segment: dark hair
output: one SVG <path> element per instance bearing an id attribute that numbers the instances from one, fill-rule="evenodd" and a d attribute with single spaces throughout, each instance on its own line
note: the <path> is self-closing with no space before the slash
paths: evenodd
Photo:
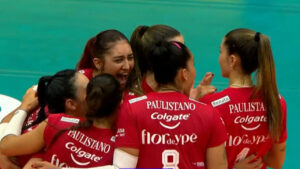
<path id="1" fill-rule="evenodd" d="M 94 37 L 91 38 L 87 43 L 85 47 L 84 52 L 80 60 L 77 65 L 77 69 L 91 68 L 95 68 L 94 64 L 93 63 L 93 58 L 103 58 L 103 55 L 107 53 L 113 46 L 115 42 L 122 40 L 124 40 L 128 41 L 128 40 L 125 35 L 118 31 L 118 30 L 111 29 L 109 30 L 103 31 L 98 34 Z"/>
<path id="2" fill-rule="evenodd" d="M 175 41 L 170 42 L 162 41 L 153 46 L 153 47 L 150 53 L 152 57 L 151 61 L 153 65 L 153 70 L 155 78 L 155 79 L 159 84 L 163 84 L 174 83 L 175 78 L 177 73 L 180 68 L 186 68 L 187 66 L 187 61 L 191 58 L 191 54 L 187 47 L 183 44 L 179 42 L 173 42 Z"/>
<path id="3" fill-rule="evenodd" d="M 50 147 L 54 142 L 64 131 L 71 130 L 86 129 L 91 127 L 93 123 L 94 120 L 98 118 L 110 117 L 114 115 L 115 115 L 117 109 L 118 109 L 122 99 L 122 91 L 121 87 L 119 83 L 112 75 L 108 74 L 100 74 L 93 78 L 92 78 L 87 87 L 87 96 L 86 98 L 88 110 L 85 116 L 86 120 L 79 123 L 78 124 L 67 129 L 60 130 L 54 137 L 51 142 Z"/>
<path id="4" fill-rule="evenodd" d="M 65 103 L 66 99 L 71 98 L 76 98 L 76 92 L 75 79 L 76 71 L 74 70 L 63 70 L 58 72 L 55 75 L 51 76 L 45 76 L 41 77 L 38 83 L 38 85 L 37 94 L 40 107 L 40 110 L 39 110 L 37 119 L 31 124 L 23 128 L 24 130 L 33 126 L 40 123 L 41 122 L 46 119 L 45 108 L 47 104 L 50 113 L 52 114 L 61 113 L 65 112 Z"/>
<path id="5" fill-rule="evenodd" d="M 93 68 L 95 67 L 93 63 L 93 45 L 95 41 L 96 37 L 91 37 L 93 38 L 89 39 L 85 46 L 84 51 L 80 60 L 77 64 L 76 66 L 76 70 L 86 69 L 89 68 Z"/>
<path id="6" fill-rule="evenodd" d="M 112 75 L 108 74 L 102 74 L 93 78 L 89 83 L 87 87 L 87 96 L 86 98 L 88 110 L 86 116 L 87 119 L 97 118 L 108 117 L 116 110 L 122 99 L 122 93 L 121 88 L 119 83 Z"/>
<path id="7" fill-rule="evenodd" d="M 153 69 L 150 61 L 149 60 L 149 52 L 155 44 L 161 41 L 166 41 L 170 40 L 170 39 L 180 35 L 180 32 L 173 28 L 169 26 L 165 25 L 154 25 L 152 26 L 138 26 L 131 35 L 130 42 L 132 49 L 134 55 L 136 59 L 136 64 L 142 76 L 148 71 L 153 71 Z"/>
<path id="8" fill-rule="evenodd" d="M 241 63 L 244 73 L 249 74 L 257 70 L 256 76 L 256 80 L 257 84 L 253 93 L 252 98 L 257 97 L 261 97 L 266 107 L 267 115 L 267 119 L 270 133 L 272 138 L 277 139 L 279 138 L 281 131 L 281 120 L 282 112 L 280 102 L 279 94 L 276 82 L 275 67 L 274 61 L 269 38 L 265 35 L 255 31 L 248 29 L 236 29 L 229 32 L 225 37 L 224 45 L 226 45 L 229 54 L 237 54 L 241 59 Z"/>
<path id="9" fill-rule="evenodd" d="M 95 41 L 93 45 L 93 53 L 94 57 L 101 58 L 103 58 L 103 55 L 107 53 L 114 45 L 114 43 L 121 40 L 126 40 L 129 44 L 128 40 L 125 35 L 120 32 L 116 30 L 105 30 L 107 31 L 100 32 L 96 37 Z"/>

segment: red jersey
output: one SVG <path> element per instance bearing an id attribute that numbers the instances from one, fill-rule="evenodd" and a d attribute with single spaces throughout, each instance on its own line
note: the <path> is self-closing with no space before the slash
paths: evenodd
<path id="1" fill-rule="evenodd" d="M 24 126 L 28 126 L 32 124 L 38 117 L 40 109 L 40 107 L 39 107 L 31 113 L 26 119 L 23 125 Z M 20 167 L 22 167 L 23 168 L 28 161 L 29 160 L 30 160 L 33 156 L 36 157 L 38 156 L 35 154 L 39 154 L 44 151 L 40 151 L 42 152 L 26 155 L 18 156 L 18 160 Z M 27 129 L 22 131 L 22 134 L 24 134 L 31 131 L 32 130 L 38 126 L 38 123 L 37 125 L 31 126 L 31 127 Z M 48 106 L 45 106 L 45 115 L 47 116 L 49 115 L 49 111 Z"/>
<path id="2" fill-rule="evenodd" d="M 124 91 L 123 98 L 123 102 L 125 102 L 129 100 L 138 97 L 132 92 L 128 91 Z"/>
<path id="3" fill-rule="evenodd" d="M 220 92 L 213 94 L 207 95 L 200 99 L 200 101 L 210 104 L 214 107 L 218 109 L 224 121 L 225 125 L 227 131 L 229 136 L 226 145 L 226 149 L 229 168 L 233 168 L 235 162 L 248 156 L 254 153 L 257 153 L 257 156 L 262 157 L 266 154 L 271 147 L 273 142 L 269 134 L 267 120 L 267 116 L 265 106 L 261 99 L 254 99 L 250 100 L 251 95 L 253 91 L 252 87 L 247 88 L 228 88 Z M 283 128 L 279 141 L 280 144 L 285 141 L 287 137 L 286 122 L 286 104 L 283 98 L 280 98 L 282 110 Z"/>
<path id="4" fill-rule="evenodd" d="M 141 87 L 143 90 L 145 94 L 147 94 L 154 91 L 149 85 L 146 81 L 145 77 L 142 81 L 141 86 Z"/>
<path id="5" fill-rule="evenodd" d="M 84 69 L 78 70 L 78 72 L 84 74 L 90 81 L 93 77 L 93 68 L 88 68 L 90 69 Z"/>
<path id="6" fill-rule="evenodd" d="M 216 110 L 205 104 L 192 100 L 181 93 L 177 92 L 171 92 L 161 93 L 153 92 L 143 96 L 132 99 L 122 105 L 117 124 L 117 128 L 116 147 L 126 147 L 139 149 L 139 160 L 136 168 L 183 168 L 187 169 L 192 168 L 201 169 L 205 169 L 206 152 L 207 148 L 217 146 L 225 142 L 227 138 L 225 128 Z"/>
<path id="7" fill-rule="evenodd" d="M 46 147 L 46 151 L 44 155 L 43 159 L 50 162 L 55 165 L 61 167 L 77 167 L 82 168 L 93 167 L 112 164 L 115 138 L 114 133 L 111 129 L 107 129 L 97 128 L 93 126 L 87 129 L 72 130 L 68 130 L 64 132 L 57 138 L 52 146 L 49 145 L 54 137 L 60 130 L 68 128 L 77 124 L 81 119 L 77 118 L 63 114 L 56 114 L 48 116 L 48 124 L 45 129 L 44 134 L 44 138 Z"/>

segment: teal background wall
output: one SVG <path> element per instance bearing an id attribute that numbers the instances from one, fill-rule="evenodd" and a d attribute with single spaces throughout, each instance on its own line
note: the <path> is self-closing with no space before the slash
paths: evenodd
<path id="1" fill-rule="evenodd" d="M 288 108 L 288 127 L 287 154 L 284 169 L 297 168 L 298 153 L 300 149 L 298 143 L 299 135 L 297 131 L 299 115 L 297 104 L 300 105 L 300 75 L 299 56 L 300 0 L 198 0 L 126 0 L 87 0 L 83 1 L 77 0 L 30 0 L 26 1 L 10 0 L 0 0 L 0 93 L 20 99 L 27 88 L 36 83 L 40 76 L 52 74 L 62 69 L 69 68 L 74 68 L 81 55 L 86 41 L 92 36 L 103 30 L 113 28 L 117 29 L 129 36 L 137 25 L 167 24 L 177 28 L 184 36 L 187 45 L 194 54 L 197 71 L 196 82 L 200 81 L 205 72 L 210 71 L 216 74 L 213 83 L 220 91 L 227 86 L 227 80 L 221 77 L 218 60 L 219 45 L 224 35 L 232 29 L 242 27 L 250 28 L 266 34 L 270 37 L 274 54 L 277 71 L 277 80 L 280 92 L 285 97 Z"/>

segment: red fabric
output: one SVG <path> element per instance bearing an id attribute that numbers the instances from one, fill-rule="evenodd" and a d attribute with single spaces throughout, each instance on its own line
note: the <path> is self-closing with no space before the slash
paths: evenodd
<path id="1" fill-rule="evenodd" d="M 142 81 L 141 86 L 141 87 L 143 90 L 145 94 L 147 94 L 154 91 L 148 84 L 146 81 L 145 77 Z"/>
<path id="2" fill-rule="evenodd" d="M 34 154 L 18 156 L 18 158 L 17 158 L 20 165 L 20 167 L 24 167 L 25 165 L 30 159 L 31 158 L 37 155 L 38 154 L 42 153 L 44 151 L 40 151 L 42 152 L 34 153 Z M 37 109 L 33 111 L 33 113 L 28 116 L 24 123 L 24 126 L 26 126 L 30 125 L 37 119 L 39 111 L 40 111 L 40 107 L 37 108 Z M 22 130 L 22 134 L 24 134 L 31 131 L 38 126 L 38 125 L 39 124 L 35 125 L 23 131 Z M 49 115 L 49 111 L 48 106 L 45 106 L 45 115 L 47 116 Z"/>
<path id="3" fill-rule="evenodd" d="M 122 105 L 117 124 L 117 130 L 116 147 L 127 147 L 139 149 L 139 160 L 136 168 L 171 168 L 177 166 L 180 168 L 205 168 L 205 156 L 207 148 L 217 146 L 223 143 L 227 138 L 225 128 L 220 119 L 219 113 L 210 106 L 192 100 L 180 93 L 176 92 L 161 93 L 153 92 L 144 96 L 132 99 Z M 172 163 L 172 166 L 162 165 L 167 162 Z"/>
<path id="4" fill-rule="evenodd" d="M 227 141 L 226 147 L 227 157 L 229 164 L 229 168 L 232 168 L 239 154 L 244 148 L 249 149 L 247 156 L 256 153 L 260 157 L 264 156 L 272 146 L 273 142 L 269 135 L 266 112 L 265 107 L 261 99 L 256 99 L 250 100 L 250 97 L 253 91 L 253 88 L 228 88 L 220 92 L 203 97 L 200 101 L 209 104 L 218 109 L 225 123 L 226 129 L 228 133 L 229 137 Z M 286 120 L 286 105 L 284 100 L 281 96 L 281 104 L 283 113 L 282 117 L 283 121 L 283 128 L 282 133 L 280 137 L 279 142 L 283 142 L 287 139 Z"/>
<path id="5" fill-rule="evenodd" d="M 84 69 L 78 70 L 78 72 L 84 74 L 90 81 L 93 77 L 93 69 L 91 68 L 87 69 Z"/>
<path id="6" fill-rule="evenodd" d="M 125 102 L 129 100 L 137 97 L 134 93 L 127 91 L 125 91 L 123 97 L 123 102 Z"/>
<path id="7" fill-rule="evenodd" d="M 54 115 L 49 115 L 48 120 L 48 124 L 45 129 L 44 134 L 44 138 L 46 146 L 46 151 L 44 155 L 44 160 L 48 161 L 57 166 L 62 167 L 79 167 L 84 168 L 89 167 L 93 167 L 112 164 L 114 145 L 114 132 L 110 129 L 105 129 L 93 127 L 86 129 L 75 130 L 71 131 L 71 130 L 66 131 L 62 134 L 61 134 L 51 147 L 50 144 L 53 138 L 60 130 L 65 129 L 77 124 L 76 121 L 83 119 L 81 119 L 63 114 L 56 114 Z"/>

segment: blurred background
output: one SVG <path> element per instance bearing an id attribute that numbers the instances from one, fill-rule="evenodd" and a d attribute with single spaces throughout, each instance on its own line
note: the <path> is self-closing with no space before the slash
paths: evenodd
<path id="1" fill-rule="evenodd" d="M 21 100 L 23 95 L 27 88 L 37 83 L 40 76 L 51 75 L 60 70 L 68 68 L 74 68 L 82 53 L 87 40 L 101 31 L 113 28 L 122 31 L 129 39 L 133 30 L 139 25 L 167 24 L 177 29 L 183 34 L 186 43 L 195 56 L 195 64 L 197 71 L 196 84 L 200 82 L 205 72 L 209 71 L 215 73 L 213 83 L 219 91 L 227 87 L 228 82 L 222 78 L 218 62 L 219 46 L 224 35 L 229 31 L 236 28 L 249 28 L 266 34 L 270 37 L 276 66 L 277 80 L 280 93 L 286 99 L 288 110 L 288 129 L 287 154 L 283 169 L 297 168 L 298 153 L 300 149 L 297 145 L 299 137 L 297 130 L 297 123 L 300 116 L 297 112 L 300 101 L 300 74 L 300 58 L 298 53 L 300 22 L 300 0 L 294 0 L 184 0 L 102 0 L 42 0 L 29 0 L 25 1 L 13 0 L 0 0 L 0 94 L 4 94 Z"/>

